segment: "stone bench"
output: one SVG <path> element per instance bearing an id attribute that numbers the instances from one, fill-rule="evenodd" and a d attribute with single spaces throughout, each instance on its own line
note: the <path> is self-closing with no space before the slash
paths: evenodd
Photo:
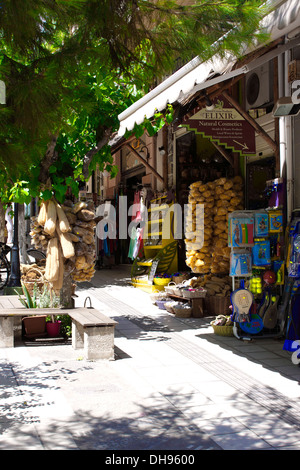
<path id="1" fill-rule="evenodd" d="M 21 321 L 23 317 L 35 316 L 40 315 L 53 315 L 53 313 L 61 315 L 70 315 L 71 309 L 61 309 L 57 312 L 52 308 L 36 308 L 28 309 L 23 307 L 0 308 L 0 348 L 10 348 L 14 347 L 15 337 L 21 337 Z M 17 335 L 15 330 L 18 330 Z M 18 324 L 16 320 L 20 322 Z"/>
<path id="2" fill-rule="evenodd" d="M 72 320 L 72 347 L 75 349 L 84 349 L 85 358 L 89 360 L 106 359 L 114 360 L 114 327 L 118 323 L 106 316 L 96 309 L 83 307 L 67 309 L 40 308 L 30 309 L 25 308 L 20 302 L 18 296 L 0 296 L 0 348 L 9 348 L 14 347 L 15 330 L 15 318 L 20 320 L 24 317 L 39 315 L 50 315 L 54 313 L 58 315 L 69 315 Z"/>
<path id="3" fill-rule="evenodd" d="M 97 310 L 92 308 L 74 308 L 69 314 L 72 319 L 72 345 L 74 349 L 84 349 L 85 359 L 90 360 L 106 359 L 110 360 L 114 360 L 114 329 L 117 323 L 117 322 L 104 315 L 104 314 Z"/>
<path id="4" fill-rule="evenodd" d="M 22 317 L 34 315 L 47 315 L 49 310 L 49 313 L 53 313 L 53 309 L 26 309 L 22 304 L 19 299 L 19 295 L 8 295 L 10 296 L 0 295 L 0 348 L 9 348 L 14 347 L 14 340 L 16 336 L 21 337 L 22 333 L 22 323 L 21 321 Z"/>

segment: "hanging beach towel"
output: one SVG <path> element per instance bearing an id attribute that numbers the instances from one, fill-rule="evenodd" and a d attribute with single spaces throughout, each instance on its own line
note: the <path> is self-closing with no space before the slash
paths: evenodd
<path id="1" fill-rule="evenodd" d="M 233 247 L 241 247 L 252 246 L 254 242 L 254 217 L 252 212 L 244 211 L 235 211 L 230 214 L 228 219 L 229 233 L 229 238 L 228 242 L 229 246 Z"/>

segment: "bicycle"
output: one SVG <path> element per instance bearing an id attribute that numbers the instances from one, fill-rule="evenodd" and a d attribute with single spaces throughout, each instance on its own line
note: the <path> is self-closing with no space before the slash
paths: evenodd
<path id="1" fill-rule="evenodd" d="M 34 258 L 36 263 L 37 262 L 47 259 L 46 258 L 46 254 L 43 252 L 34 248 L 29 248 L 31 249 L 27 249 L 26 251 L 29 256 Z"/>

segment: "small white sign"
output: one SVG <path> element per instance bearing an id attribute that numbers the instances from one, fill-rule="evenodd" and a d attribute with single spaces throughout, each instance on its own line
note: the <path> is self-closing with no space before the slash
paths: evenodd
<path id="1" fill-rule="evenodd" d="M 293 89 L 296 88 L 295 92 L 294 90 L 291 96 L 292 102 L 295 104 L 299 104 L 300 102 L 300 80 L 297 80 L 292 83 L 292 87 Z"/>

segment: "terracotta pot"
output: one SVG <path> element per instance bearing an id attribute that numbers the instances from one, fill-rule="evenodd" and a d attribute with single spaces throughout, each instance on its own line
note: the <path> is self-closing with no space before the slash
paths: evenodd
<path id="1" fill-rule="evenodd" d="M 47 332 L 49 337 L 58 337 L 60 333 L 60 331 L 61 321 L 57 321 L 55 322 L 47 322 L 46 325 Z"/>
<path id="2" fill-rule="evenodd" d="M 36 337 L 45 336 L 46 334 L 46 315 L 36 315 L 38 316 L 34 316 L 24 317 L 22 320 L 26 337 Z"/>

